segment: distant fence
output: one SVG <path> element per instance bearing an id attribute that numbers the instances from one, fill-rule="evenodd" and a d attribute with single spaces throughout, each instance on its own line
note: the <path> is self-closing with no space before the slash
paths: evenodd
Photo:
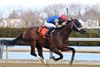
<path id="1" fill-rule="evenodd" d="M 69 38 L 69 41 L 78 42 L 100 42 L 100 38 Z"/>
<path id="2" fill-rule="evenodd" d="M 1 44 L 0 47 L 0 59 L 2 59 L 3 48 L 3 44 Z"/>
<path id="3" fill-rule="evenodd" d="M 69 38 L 69 41 L 74 42 L 100 42 L 100 38 Z M 0 60 L 2 58 L 3 48 L 3 44 L 1 44 L 0 47 Z M 8 46 L 7 45 L 5 50 L 6 52 L 6 62 L 8 62 Z M 12 40 L 16 38 L 0 38 L 0 40 L 4 40 L 2 39 L 8 40 Z M 16 51 L 17 51 L 17 50 L 16 49 Z"/>

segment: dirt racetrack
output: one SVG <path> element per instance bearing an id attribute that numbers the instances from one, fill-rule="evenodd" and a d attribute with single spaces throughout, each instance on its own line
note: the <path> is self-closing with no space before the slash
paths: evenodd
<path id="1" fill-rule="evenodd" d="M 31 60 L 10 60 L 6 63 L 4 59 L 0 64 L 0 67 L 100 67 L 100 61 L 75 61 L 74 60 L 73 65 L 70 66 L 69 63 L 69 61 L 62 61 L 64 60 L 56 62 L 51 60 L 48 60 L 48 65 L 50 66 L 46 66 L 46 65 L 42 63 L 41 65 L 41 62 L 38 60 L 33 60 L 35 61 Z"/>
<path id="2" fill-rule="evenodd" d="M 48 66 L 47 66 L 43 64 L 31 63 L 2 63 L 1 65 L 0 63 L 0 67 L 48 67 Z M 49 64 L 49 66 L 50 67 L 100 67 L 100 65 L 84 65 L 78 64 L 74 64 L 71 66 L 67 64 Z"/>

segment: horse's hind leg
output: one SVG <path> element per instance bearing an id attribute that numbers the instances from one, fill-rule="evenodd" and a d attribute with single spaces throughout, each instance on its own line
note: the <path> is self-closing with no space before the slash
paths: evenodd
<path id="1" fill-rule="evenodd" d="M 43 63 L 47 64 L 47 63 L 43 56 L 43 51 L 42 47 L 38 44 L 36 46 L 38 53 L 38 54 L 40 57 L 39 58 Z"/>
<path id="2" fill-rule="evenodd" d="M 35 45 L 36 45 L 35 41 L 31 41 L 33 42 L 30 42 L 31 46 L 31 55 L 35 56 L 36 58 L 37 54 L 35 52 Z"/>
<path id="3" fill-rule="evenodd" d="M 42 47 L 38 44 L 36 44 L 37 52 L 38 50 L 38 55 L 43 59 L 44 59 L 43 55 L 43 51 Z"/>

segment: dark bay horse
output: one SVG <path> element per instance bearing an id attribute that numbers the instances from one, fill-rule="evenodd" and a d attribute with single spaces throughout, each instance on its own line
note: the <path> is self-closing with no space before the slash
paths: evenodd
<path id="1" fill-rule="evenodd" d="M 18 37 L 9 44 L 9 45 L 13 45 L 18 44 L 21 42 L 29 45 L 30 47 L 31 45 L 31 55 L 35 56 L 36 58 L 37 56 L 36 52 L 35 54 L 35 49 L 36 47 L 38 51 L 38 55 L 43 59 L 44 59 L 43 55 L 43 51 L 42 47 L 49 49 L 51 49 L 49 50 L 56 54 L 60 56 L 61 57 L 55 58 L 53 57 L 52 59 L 56 60 L 55 61 L 59 60 L 63 58 L 63 53 L 62 55 L 61 51 L 67 51 L 71 50 L 72 52 L 72 56 L 70 64 L 72 64 L 73 60 L 74 60 L 75 50 L 74 48 L 68 47 L 68 39 L 72 31 L 74 31 L 82 33 L 82 34 L 86 32 L 82 27 L 81 23 L 76 19 L 72 19 L 66 23 L 66 25 L 60 28 L 55 29 L 55 31 L 51 34 L 49 34 L 49 39 L 47 43 L 47 40 L 45 38 L 41 37 L 37 31 L 38 31 L 39 27 L 31 27 L 29 28 L 25 31 Z"/>

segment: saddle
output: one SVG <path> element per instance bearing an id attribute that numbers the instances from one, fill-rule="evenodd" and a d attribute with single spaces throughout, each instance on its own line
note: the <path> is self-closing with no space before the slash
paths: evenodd
<path id="1" fill-rule="evenodd" d="M 48 28 L 44 26 L 40 26 L 42 27 L 39 27 L 38 32 L 40 36 L 46 39 L 46 33 L 48 32 Z"/>

